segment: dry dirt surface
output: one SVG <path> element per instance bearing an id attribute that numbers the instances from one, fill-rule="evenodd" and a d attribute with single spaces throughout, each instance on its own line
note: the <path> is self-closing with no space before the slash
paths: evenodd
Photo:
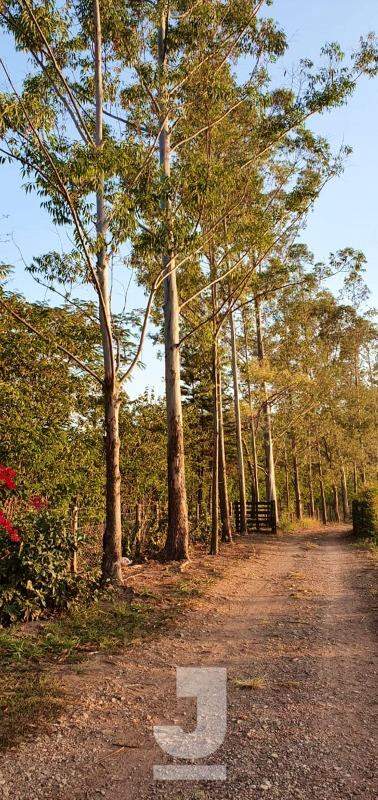
<path id="1" fill-rule="evenodd" d="M 156 640 L 137 644 L 117 656 L 93 658 L 76 670 L 70 669 L 63 679 L 75 702 L 67 705 L 67 712 L 44 732 L 1 756 L 0 797 L 12 800 L 97 800 L 102 797 L 111 800 L 196 800 L 236 798 L 240 800 L 297 800 L 373 799 L 376 795 L 374 780 L 376 753 L 374 742 L 375 660 L 373 613 L 376 602 L 373 556 L 352 546 L 344 529 L 334 529 L 246 541 L 239 550 L 242 557 L 232 558 L 224 576 L 185 612 L 178 625 L 159 635 Z M 216 782 L 162 782 L 152 780 L 152 765 L 169 763 L 170 757 L 163 754 L 155 742 L 152 731 L 154 724 L 180 724 L 185 730 L 194 730 L 196 717 L 195 700 L 176 700 L 175 667 L 226 667 L 228 675 L 228 727 L 223 746 L 205 762 L 227 765 L 227 780 Z M 240 680 L 252 680 L 251 688 L 241 688 Z"/>

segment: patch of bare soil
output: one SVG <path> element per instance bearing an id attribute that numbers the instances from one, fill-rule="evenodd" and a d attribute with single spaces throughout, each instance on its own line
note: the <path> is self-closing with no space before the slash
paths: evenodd
<path id="1" fill-rule="evenodd" d="M 232 555 L 223 578 L 213 585 L 181 616 L 179 625 L 173 626 L 153 641 L 137 644 L 114 657 L 99 657 L 66 671 L 62 678 L 73 702 L 57 723 L 1 757 L 0 797 L 6 800 L 94 800 L 103 797 L 113 800 L 196 800 L 236 798 L 256 800 L 263 798 L 326 800 L 374 797 L 375 746 L 373 741 L 376 661 L 372 615 L 375 603 L 374 566 L 370 553 L 352 548 L 344 529 L 330 529 L 283 537 L 248 540 L 229 550 Z M 152 765 L 170 763 L 155 742 L 152 731 L 154 724 L 179 724 L 188 731 L 195 727 L 196 713 L 194 700 L 176 700 L 175 666 L 227 667 L 228 675 L 228 730 L 223 746 L 205 762 L 227 765 L 226 782 L 157 782 L 152 779 Z M 153 594 L 172 579 L 175 568 L 149 565 L 128 578 L 137 591 L 143 585 Z M 193 566 L 188 566 L 179 576 L 178 592 L 195 594 Z M 218 562 L 209 560 L 206 568 L 218 570 Z M 225 568 L 227 556 L 221 556 L 220 567 Z"/>

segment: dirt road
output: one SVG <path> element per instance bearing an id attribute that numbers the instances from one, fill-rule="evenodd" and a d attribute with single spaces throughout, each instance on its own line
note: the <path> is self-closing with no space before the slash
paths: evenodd
<path id="1" fill-rule="evenodd" d="M 377 794 L 374 779 L 376 753 L 373 739 L 376 661 L 372 614 L 375 603 L 373 561 L 368 553 L 354 549 L 341 529 L 252 542 L 245 547 L 243 560 L 233 561 L 227 575 L 188 611 L 178 627 L 151 643 L 134 646 L 120 656 L 92 660 L 67 677 L 77 705 L 44 733 L 1 757 L 0 797 L 6 800 L 97 800 L 145 800 L 155 798 L 195 800 L 237 798 L 241 800 L 280 799 L 333 800 L 355 798 L 370 800 Z M 195 728 L 195 701 L 176 699 L 175 666 L 227 667 L 228 679 L 228 728 L 223 746 L 205 762 L 227 765 L 226 782 L 161 782 L 152 780 L 152 765 L 170 762 L 153 740 L 152 727 L 157 724 L 179 724 L 187 730 Z M 239 686 L 245 679 L 251 682 L 250 689 Z"/>

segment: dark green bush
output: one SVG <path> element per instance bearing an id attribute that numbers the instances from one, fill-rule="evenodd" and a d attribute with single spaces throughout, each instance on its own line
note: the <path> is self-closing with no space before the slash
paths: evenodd
<path id="1" fill-rule="evenodd" d="M 10 541 L 8 536 L 0 534 L 0 625 L 8 625 L 17 620 L 25 620 L 37 618 L 46 610 L 67 608 L 72 600 L 78 594 L 80 580 L 70 572 L 70 561 L 73 551 L 73 545 L 71 533 L 62 512 L 43 509 L 38 511 L 32 510 L 23 510 L 13 522 L 20 536 L 21 542 Z"/>
<path id="2" fill-rule="evenodd" d="M 377 540 L 378 536 L 378 485 L 366 487 L 359 492 L 357 496 L 352 500 L 353 533 L 359 538 Z"/>

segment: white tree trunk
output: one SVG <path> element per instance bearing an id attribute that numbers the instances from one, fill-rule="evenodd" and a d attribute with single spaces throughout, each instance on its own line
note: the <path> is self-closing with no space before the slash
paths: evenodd
<path id="1" fill-rule="evenodd" d="M 119 422 L 120 390 L 118 386 L 114 360 L 109 280 L 109 263 L 106 246 L 107 223 L 104 196 L 104 182 L 101 177 L 96 196 L 97 217 L 96 221 L 97 243 L 97 276 L 101 294 L 101 303 L 99 300 L 99 315 L 102 338 L 104 365 L 104 384 L 103 393 L 105 424 L 106 484 L 106 515 L 103 548 L 102 573 L 104 578 L 116 584 L 122 584 L 121 560 L 122 554 L 121 490 Z M 97 149 L 101 151 L 103 144 L 103 99 L 101 19 L 99 0 L 93 0 L 94 30 L 94 51 L 96 110 L 95 143 Z"/>
<path id="2" fill-rule="evenodd" d="M 165 351 L 165 374 L 167 426 L 168 508 L 168 530 L 164 553 L 168 559 L 183 560 L 188 558 L 189 533 L 185 477 L 184 444 L 180 374 L 179 329 L 179 307 L 171 225 L 169 193 L 165 186 L 162 193 L 162 206 L 165 212 L 167 243 L 162 258 L 163 267 L 166 272 L 164 283 L 164 329 Z M 160 101 L 162 116 L 160 121 L 162 128 L 159 139 L 160 163 L 165 182 L 170 179 L 170 136 L 167 109 L 168 100 L 166 88 L 166 60 L 167 8 L 163 8 L 159 30 L 159 64 L 161 80 Z"/>
<path id="3" fill-rule="evenodd" d="M 247 517 L 246 496 L 242 432 L 242 426 L 240 409 L 239 388 L 239 381 L 237 355 L 237 350 L 235 326 L 233 313 L 231 310 L 230 315 L 231 346 L 234 402 L 236 440 L 237 452 L 238 477 L 240 508 L 240 530 L 241 534 L 247 534 Z"/>
<path id="4" fill-rule="evenodd" d="M 227 471 L 225 450 L 224 431 L 222 388 L 221 371 L 219 362 L 217 366 L 218 376 L 218 399 L 219 435 L 219 501 L 221 518 L 222 542 L 232 542 L 232 530 L 230 514 L 228 491 Z"/>
<path id="5" fill-rule="evenodd" d="M 270 407 L 267 398 L 267 389 L 265 381 L 263 381 L 263 393 L 265 397 L 263 408 L 264 432 L 264 442 L 266 473 L 266 489 L 267 499 L 274 501 L 276 509 L 276 518 L 278 524 L 278 515 L 275 470 Z M 264 358 L 264 347 L 262 329 L 260 303 L 256 296 L 255 301 L 256 325 L 257 345 L 258 357 L 260 364 L 263 364 Z"/>

